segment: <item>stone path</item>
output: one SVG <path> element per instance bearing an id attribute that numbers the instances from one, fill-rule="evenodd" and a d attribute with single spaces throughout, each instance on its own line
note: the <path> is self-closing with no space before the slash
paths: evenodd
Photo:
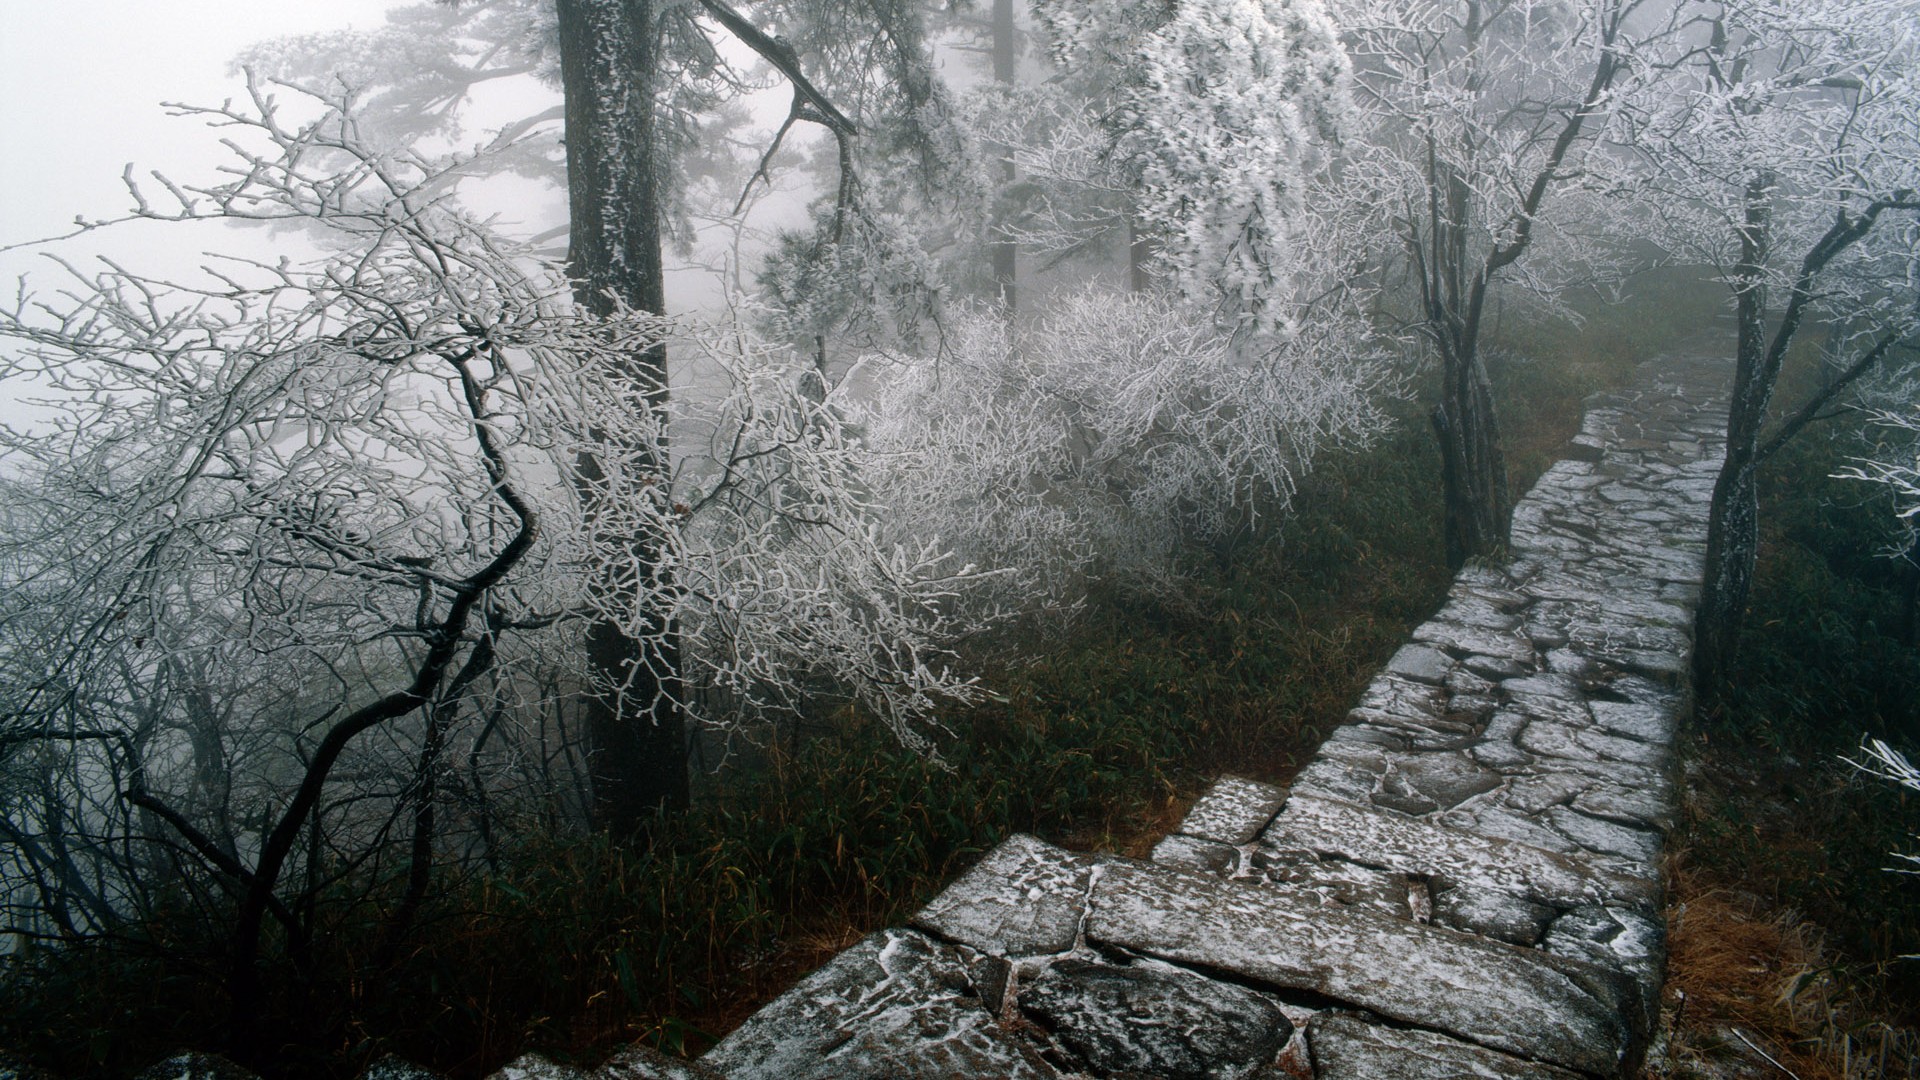
<path id="1" fill-rule="evenodd" d="M 1593 399 L 1572 454 L 1548 471 L 1516 511 L 1512 563 L 1463 571 L 1443 608 L 1392 659 L 1289 790 L 1235 777 L 1217 781 L 1146 861 L 1068 852 L 1023 835 L 1002 844 L 904 926 L 872 934 L 757 1013 L 698 1062 L 619 1074 L 773 1080 L 992 1077 L 1297 1078 L 1301 1080 L 1626 1077 L 1635 1075 L 1656 1017 L 1665 954 L 1659 857 L 1675 803 L 1670 744 L 1690 701 L 1686 676 L 1708 501 L 1724 428 L 1723 365 L 1669 357 L 1644 367 L 1631 389 Z"/>

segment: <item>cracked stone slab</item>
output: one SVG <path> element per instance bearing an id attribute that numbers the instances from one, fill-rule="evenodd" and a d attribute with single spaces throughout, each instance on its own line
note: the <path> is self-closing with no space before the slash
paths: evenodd
<path id="1" fill-rule="evenodd" d="M 1401 873 L 1443 878 L 1481 888 L 1495 890 L 1560 907 L 1594 900 L 1625 904 L 1652 904 L 1658 891 L 1647 881 L 1588 865 L 1531 845 L 1476 834 L 1347 803 L 1296 795 L 1261 839 L 1274 847 L 1296 847 Z"/>
<path id="2" fill-rule="evenodd" d="M 1239 845 L 1251 841 L 1286 801 L 1287 789 L 1239 777 L 1227 776 L 1216 781 L 1188 812 L 1177 831 L 1185 835 L 1231 845 Z"/>
<path id="3" fill-rule="evenodd" d="M 1595 700 L 1588 703 L 1596 725 L 1609 732 L 1649 743 L 1664 745 L 1671 744 L 1674 732 L 1674 717 L 1671 711 L 1656 705 Z"/>
<path id="4" fill-rule="evenodd" d="M 1091 893 L 1087 938 L 1175 962 L 1201 966 L 1281 989 L 1305 991 L 1530 1058 L 1610 1077 L 1626 1077 L 1638 1063 L 1643 1040 L 1627 1020 L 1635 991 L 1627 977 L 1596 966 L 1354 908 L 1325 908 L 1271 888 L 1186 875 L 1145 864 L 1117 861 L 1104 868 Z"/>
<path id="5" fill-rule="evenodd" d="M 1066 951 L 1074 945 L 1084 911 L 1084 902 L 1096 858 L 1067 851 L 1020 833 L 992 849 L 972 869 L 941 892 L 910 921 L 911 925 L 986 953 L 1010 956 L 1049 954 Z"/>
<path id="6" fill-rule="evenodd" d="M 1389 1027 L 1344 1014 L 1328 1012 L 1315 1016 L 1306 1029 L 1316 1080 L 1551 1080 L 1578 1080 L 1578 1075 L 1556 1067 L 1483 1048 L 1433 1032 Z"/>
<path id="7" fill-rule="evenodd" d="M 1435 808 L 1444 809 L 1453 807 L 1475 796 L 1498 788 L 1503 781 L 1498 773 L 1477 764 L 1460 753 L 1433 752 L 1421 754 L 1398 754 L 1390 756 L 1393 773 L 1428 801 Z"/>
<path id="8" fill-rule="evenodd" d="M 1664 766 L 1670 755 L 1664 747 L 1595 730 L 1578 728 L 1562 723 L 1542 719 L 1529 724 L 1517 740 L 1520 747 L 1534 753 L 1556 758 L 1592 761 L 1596 759 L 1652 767 Z"/>
<path id="9" fill-rule="evenodd" d="M 1209 978 L 1170 964 L 1143 960 L 1124 966 L 1069 959 L 1053 963 L 1018 993 L 1018 1007 L 1047 1030 L 1062 1047 L 1099 1075 L 1147 1075 L 1173 1080 L 1202 1080 L 1235 1074 L 1271 1061 L 1292 1036 L 1293 1026 L 1276 1003 L 1242 986 Z"/>
<path id="10" fill-rule="evenodd" d="M 1667 832 L 1675 827 L 1675 810 L 1659 793 L 1607 784 L 1599 784 L 1578 796 L 1570 804 L 1576 809 L 1591 816 L 1624 824 Z"/>
<path id="11" fill-rule="evenodd" d="M 1658 833 L 1592 817 L 1563 806 L 1554 806 L 1542 815 L 1554 829 L 1590 851 L 1620 856 L 1651 865 L 1658 859 L 1662 840 Z"/>
<path id="12" fill-rule="evenodd" d="M 951 948 L 913 930 L 889 929 L 871 934 L 747 1019 L 700 1060 L 702 1065 L 733 1080 L 942 1080 L 964 1076 L 1051 1080 L 1060 1074 L 1000 1026 L 973 991 L 964 966 Z"/>

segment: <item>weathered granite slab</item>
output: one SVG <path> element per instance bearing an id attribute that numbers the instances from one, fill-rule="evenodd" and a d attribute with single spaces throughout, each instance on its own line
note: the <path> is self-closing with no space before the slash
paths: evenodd
<path id="1" fill-rule="evenodd" d="M 1647 881 L 1593 867 L 1546 850 L 1337 801 L 1296 795 L 1263 837 L 1263 842 L 1280 847 L 1299 847 L 1398 872 L 1441 878 L 1484 889 L 1492 889 L 1559 907 L 1585 902 L 1653 905 L 1657 899 L 1657 887 Z"/>
<path id="2" fill-rule="evenodd" d="M 1143 1075 L 1175 1080 L 1203 1080 L 1236 1074 L 1271 1061 L 1290 1038 L 1294 1027 L 1275 1003 L 1246 987 L 1211 979 L 1169 964 L 1143 960 L 1125 966 L 1064 959 L 1049 966 L 1019 992 L 1018 1005 L 1078 1061 L 1099 1075 Z"/>
<path id="3" fill-rule="evenodd" d="M 1285 803 L 1286 789 L 1239 777 L 1227 776 L 1216 780 L 1188 812 L 1177 831 L 1191 837 L 1232 845 L 1248 843 Z"/>
<path id="4" fill-rule="evenodd" d="M 1198 965 L 1285 990 L 1304 991 L 1525 1057 L 1610 1077 L 1630 1075 L 1642 1052 L 1642 1038 L 1628 1022 L 1636 998 L 1630 981 L 1613 971 L 1449 930 L 1383 916 L 1362 909 L 1321 907 L 1301 901 L 1280 890 L 1186 875 L 1145 864 L 1118 861 L 1104 868 L 1091 893 L 1087 938 L 1180 963 Z"/>
<path id="5" fill-rule="evenodd" d="M 1048 954 L 1066 951 L 1074 945 L 1080 926 L 1094 858 L 1061 849 L 1030 836 L 1018 833 L 991 850 L 968 872 L 948 886 L 910 920 L 910 925 L 985 952 L 1008 956 Z"/>
<path id="6" fill-rule="evenodd" d="M 1345 1014 L 1330 1012 L 1317 1015 L 1306 1029 L 1316 1080 L 1577 1080 L 1577 1074 L 1556 1067 L 1493 1051 L 1431 1032 L 1388 1027 Z"/>
<path id="7" fill-rule="evenodd" d="M 733 1080 L 951 1080 L 956 1077 L 1004 1077 L 1010 1080 L 1050 1080 L 1060 1075 L 1030 1048 L 1003 1028 L 975 993 L 963 964 L 951 948 L 913 930 L 887 929 L 868 936 L 753 1015 L 701 1059 L 701 1064 Z"/>

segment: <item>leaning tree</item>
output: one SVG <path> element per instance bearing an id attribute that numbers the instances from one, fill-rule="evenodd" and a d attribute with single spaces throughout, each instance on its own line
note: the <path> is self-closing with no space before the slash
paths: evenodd
<path id="1" fill-rule="evenodd" d="M 1915 286 L 1920 254 L 1920 38 L 1912 32 L 1909 6 L 1895 2 L 1730 0 L 1687 7 L 1689 36 L 1676 42 L 1675 79 L 1624 117 L 1623 136 L 1647 165 L 1643 206 L 1659 240 L 1682 257 L 1716 267 L 1733 296 L 1737 327 L 1727 448 L 1711 501 L 1704 590 L 1696 624 L 1694 667 L 1697 685 L 1710 700 L 1723 689 L 1747 606 L 1758 549 L 1758 472 L 1790 439 L 1829 412 L 1861 378 L 1912 352 L 1920 322 Z M 1830 329 L 1822 348 L 1825 377 L 1805 399 L 1781 411 L 1774 394 L 1790 352 L 1808 329 L 1823 323 Z"/>
<path id="2" fill-rule="evenodd" d="M 1359 115 L 1343 176 L 1351 228 L 1376 231 L 1376 250 L 1411 282 L 1408 321 L 1439 360 L 1440 388 L 1431 416 L 1441 451 L 1447 561 L 1453 567 L 1506 546 L 1512 507 L 1497 414 L 1480 342 L 1490 299 L 1502 279 L 1551 295 L 1566 284 L 1562 267 L 1536 265 L 1526 257 L 1544 241 L 1560 240 L 1568 188 L 1608 172 L 1596 141 L 1617 94 L 1639 71 L 1635 58 L 1649 36 L 1666 31 L 1664 19 L 1642 26 L 1641 0 L 1472 0 L 1452 5 L 1413 0 L 1334 0 L 1330 5 L 1352 56 Z"/>

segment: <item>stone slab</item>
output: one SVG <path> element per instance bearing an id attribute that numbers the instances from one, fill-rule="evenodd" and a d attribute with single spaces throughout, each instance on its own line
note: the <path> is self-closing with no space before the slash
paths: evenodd
<path id="1" fill-rule="evenodd" d="M 1010 1080 L 1052 1080 L 1060 1074 L 998 1023 L 975 993 L 962 963 L 951 948 L 913 930 L 889 929 L 871 934 L 747 1019 L 700 1060 L 702 1065 L 733 1080 L 950 1080 L 955 1077 L 1004 1077 Z"/>
<path id="2" fill-rule="evenodd" d="M 1269 822 L 1286 800 L 1286 789 L 1240 777 L 1226 776 L 1216 781 L 1190 809 L 1177 831 L 1184 835 L 1231 845 L 1247 844 Z"/>
<path id="3" fill-rule="evenodd" d="M 1059 953 L 1073 947 L 1078 933 L 1094 858 L 1061 849 L 1025 834 L 1017 834 L 991 850 L 968 872 L 948 886 L 909 921 L 911 925 L 986 953 L 1013 956 Z"/>
<path id="4" fill-rule="evenodd" d="M 1091 894 L 1087 938 L 1167 960 L 1227 972 L 1258 984 L 1317 995 L 1525 1057 L 1610 1077 L 1629 1075 L 1642 1053 L 1641 1038 L 1627 1021 L 1635 990 L 1621 974 L 1534 950 L 1514 948 L 1479 937 L 1350 908 L 1328 908 L 1303 902 L 1279 890 L 1182 874 L 1145 864 L 1117 861 L 1103 868 Z"/>
<path id="5" fill-rule="evenodd" d="M 1658 892 L 1646 881 L 1591 867 L 1561 855 L 1525 844 L 1476 834 L 1342 802 L 1296 795 L 1262 840 L 1279 847 L 1297 847 L 1403 873 L 1445 878 L 1452 882 L 1500 891 L 1561 908 L 1583 902 L 1653 904 Z"/>

